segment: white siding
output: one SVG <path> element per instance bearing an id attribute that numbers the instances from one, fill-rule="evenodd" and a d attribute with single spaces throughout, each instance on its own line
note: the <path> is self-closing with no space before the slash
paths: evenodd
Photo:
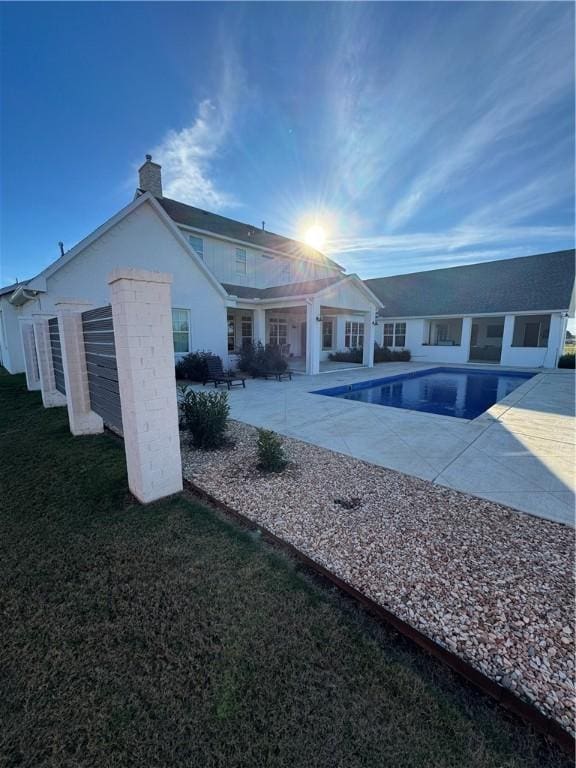
<path id="1" fill-rule="evenodd" d="M 282 257 L 276 254 L 266 253 L 260 249 L 252 248 L 248 245 L 241 245 L 209 236 L 199 235 L 182 228 L 184 238 L 201 236 L 204 242 L 204 262 L 219 281 L 224 283 L 262 288 L 291 283 L 324 278 L 341 274 L 337 268 L 304 260 Z M 236 247 L 244 248 L 246 252 L 246 273 L 236 271 Z"/>
<path id="2" fill-rule="evenodd" d="M 190 310 L 191 350 L 206 349 L 226 358 L 226 314 L 225 299 L 188 253 L 172 234 L 148 204 L 136 209 L 47 279 L 47 292 L 40 295 L 38 300 L 25 305 L 26 315 L 35 312 L 55 313 L 55 302 L 60 298 L 79 298 L 98 306 L 110 303 L 110 291 L 107 282 L 108 275 L 115 269 L 128 267 L 167 272 L 173 275 L 171 290 L 171 306 Z"/>
<path id="3" fill-rule="evenodd" d="M 420 362 L 463 364 L 469 362 L 470 327 L 475 318 L 464 319 L 460 346 L 444 346 L 428 345 L 428 318 L 406 319 L 406 348 L 411 352 L 412 360 Z M 534 367 L 555 368 L 558 351 L 562 344 L 562 315 L 558 313 L 551 315 L 549 338 L 547 347 L 533 348 L 513 347 L 505 336 L 502 340 L 501 365 L 512 367 Z M 382 344 L 383 332 L 383 323 L 380 319 L 376 333 L 377 344 Z M 403 319 L 387 318 L 385 322 L 397 322 Z M 515 316 L 509 316 L 512 322 Z"/>

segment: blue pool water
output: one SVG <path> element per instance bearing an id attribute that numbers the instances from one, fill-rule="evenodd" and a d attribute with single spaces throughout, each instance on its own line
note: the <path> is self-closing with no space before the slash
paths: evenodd
<path id="1" fill-rule="evenodd" d="M 535 374 L 511 371 L 476 370 L 444 368 L 435 368 L 406 374 L 315 391 L 318 394 L 381 405 L 457 417 L 465 419 L 474 419 L 514 390 Z"/>

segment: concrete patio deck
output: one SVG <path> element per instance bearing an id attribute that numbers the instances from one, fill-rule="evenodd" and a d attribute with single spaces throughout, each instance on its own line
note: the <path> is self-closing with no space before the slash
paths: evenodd
<path id="1" fill-rule="evenodd" d="M 374 367 L 331 372 L 312 377 L 298 375 L 290 382 L 249 380 L 245 390 L 233 389 L 230 393 L 231 418 L 261 427 L 376 464 L 498 502 L 547 519 L 573 525 L 575 500 L 574 464 L 575 460 L 574 373 L 553 370 L 540 372 L 478 418 L 472 421 L 312 394 L 314 390 L 438 366 L 415 363 L 386 363 Z"/>

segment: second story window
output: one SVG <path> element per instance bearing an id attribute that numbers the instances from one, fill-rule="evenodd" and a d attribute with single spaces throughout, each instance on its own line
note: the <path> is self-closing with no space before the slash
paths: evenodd
<path id="1" fill-rule="evenodd" d="M 280 265 L 279 277 L 281 285 L 282 284 L 291 282 L 291 265 L 289 261 L 283 261 Z"/>
<path id="2" fill-rule="evenodd" d="M 247 270 L 247 256 L 245 248 L 236 248 L 236 255 L 235 259 L 236 269 L 236 273 L 241 274 L 246 274 Z"/>
<path id="3" fill-rule="evenodd" d="M 204 242 L 202 238 L 191 235 L 189 235 L 188 240 L 192 248 L 198 257 L 203 260 L 204 258 Z"/>

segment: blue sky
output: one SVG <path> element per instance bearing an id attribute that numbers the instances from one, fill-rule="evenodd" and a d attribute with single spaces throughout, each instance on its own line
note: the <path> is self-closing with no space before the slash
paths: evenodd
<path id="1" fill-rule="evenodd" d="M 163 164 L 165 194 L 190 203 L 297 237 L 315 218 L 328 229 L 330 254 L 351 271 L 370 277 L 562 249 L 574 245 L 574 9 L 571 3 L 209 3 L 1 3 L 1 93 L 0 284 L 30 277 L 57 257 L 59 239 L 69 248 L 133 198 L 137 169 L 147 151 Z"/>

